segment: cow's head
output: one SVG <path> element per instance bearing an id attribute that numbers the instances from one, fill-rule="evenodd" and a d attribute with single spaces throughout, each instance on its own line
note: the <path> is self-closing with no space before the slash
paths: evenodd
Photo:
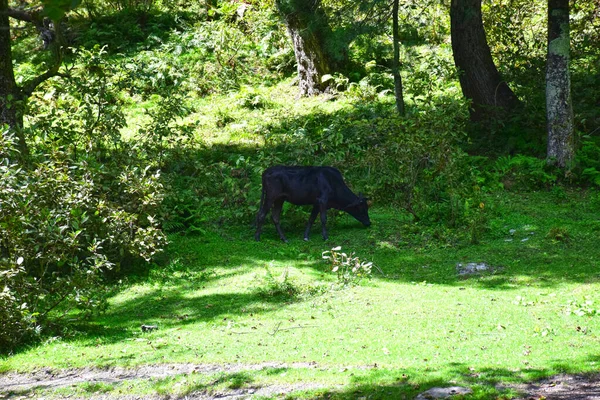
<path id="1" fill-rule="evenodd" d="M 360 195 L 357 200 L 345 208 L 346 213 L 347 212 L 355 218 L 365 226 L 370 226 L 371 224 L 370 219 L 368 213 L 368 199 Z"/>

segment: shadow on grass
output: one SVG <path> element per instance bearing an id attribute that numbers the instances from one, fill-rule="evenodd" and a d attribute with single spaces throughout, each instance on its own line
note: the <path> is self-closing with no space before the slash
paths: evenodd
<path id="1" fill-rule="evenodd" d="M 437 378 L 430 379 L 424 378 L 432 372 L 421 372 L 405 370 L 373 369 L 365 373 L 359 374 L 351 379 L 349 384 L 340 389 L 322 389 L 293 393 L 286 398 L 292 399 L 299 398 L 342 400 L 348 400 L 360 398 L 375 399 L 413 399 L 420 394 L 424 394 L 423 398 L 439 398 L 424 393 L 434 388 L 460 388 L 467 389 L 471 393 L 451 397 L 478 400 L 502 398 L 512 398 L 525 395 L 536 396 L 537 384 L 561 374 L 580 376 L 582 381 L 586 381 L 586 375 L 570 368 L 568 363 L 559 362 L 547 369 L 530 368 L 516 371 L 502 368 L 487 368 L 480 370 L 475 370 L 463 364 L 449 364 L 447 373 L 452 377 L 447 379 Z M 565 389 L 559 399 L 569 399 L 569 391 Z M 560 385 L 560 376 L 556 383 L 548 382 L 549 386 Z M 597 395 L 597 389 L 587 395 Z M 591 381 L 597 381 L 598 377 L 592 377 Z M 593 359 L 597 361 L 599 357 L 592 357 L 589 361 Z"/>
<path id="2" fill-rule="evenodd" d="M 256 293 L 234 293 L 203 295 L 191 298 L 181 296 L 176 289 L 170 292 L 162 291 L 148 294 L 114 307 L 108 315 L 110 321 L 119 325 L 127 325 L 131 323 L 130 316 L 134 315 L 142 321 L 163 321 L 164 325 L 177 324 L 189 324 L 201 321 L 210 321 L 245 314 L 267 313 L 290 301 L 283 296 L 266 298 Z"/>
<path id="3" fill-rule="evenodd" d="M 177 287 L 172 290 L 156 290 L 114 306 L 105 314 L 94 322 L 78 328 L 79 332 L 83 334 L 90 345 L 116 343 L 134 337 L 138 337 L 142 325 L 157 325 L 161 330 L 201 322 L 220 321 L 224 323 L 240 315 L 266 314 L 296 300 L 293 296 L 280 295 L 267 297 L 258 292 L 246 293 L 233 293 L 202 295 L 196 297 L 182 296 Z"/>
<path id="4" fill-rule="evenodd" d="M 325 242 L 315 233 L 307 243 L 301 239 L 303 225 L 283 224 L 289 240 L 287 244 L 279 242 L 273 226 L 266 226 L 260 243 L 253 242 L 251 228 L 239 225 L 220 228 L 220 232 L 201 238 L 175 238 L 169 251 L 172 259 L 185 260 L 180 266 L 188 271 L 201 270 L 210 281 L 220 277 L 208 274 L 215 268 L 235 269 L 242 265 L 247 272 L 266 265 L 273 261 L 303 269 L 313 274 L 329 274 L 329 266 L 321 258 L 321 253 L 339 245 L 345 253 L 354 253 L 363 261 L 372 261 L 377 266 L 372 273 L 373 278 L 393 282 L 425 282 L 453 286 L 467 285 L 490 290 L 510 290 L 518 288 L 524 283 L 546 289 L 567 282 L 591 283 L 600 279 L 600 274 L 596 273 L 593 240 L 583 239 L 566 250 L 540 235 L 526 243 L 507 243 L 502 240 L 492 240 L 479 245 L 448 247 L 441 245 L 422 248 L 396 245 L 386 238 L 386 234 L 375 225 L 386 216 L 377 214 L 385 210 L 374 209 L 371 216 L 374 226 L 366 230 L 350 217 L 341 216 L 329 227 L 330 239 Z M 490 269 L 481 273 L 461 275 L 457 269 L 457 263 L 487 263 Z"/>

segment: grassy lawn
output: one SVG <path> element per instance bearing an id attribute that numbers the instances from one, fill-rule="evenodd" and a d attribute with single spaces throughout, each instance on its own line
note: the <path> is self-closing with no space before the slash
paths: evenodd
<path id="1" fill-rule="evenodd" d="M 126 393 L 183 395 L 194 391 L 309 382 L 315 386 L 288 396 L 351 398 L 364 394 L 375 398 L 413 396 L 433 386 L 465 385 L 473 389 L 472 398 L 486 398 L 503 393 L 510 398 L 512 392 L 496 388 L 497 383 L 515 383 L 556 374 L 598 371 L 600 340 L 600 273 L 597 240 L 600 230 L 599 193 L 581 191 L 557 194 L 547 192 L 505 193 L 489 199 L 489 228 L 476 246 L 432 227 L 420 226 L 394 210 L 375 205 L 370 213 L 374 225 L 367 230 L 349 216 L 332 216 L 329 242 L 323 242 L 315 226 L 311 242 L 302 241 L 303 224 L 300 218 L 282 218 L 290 244 L 279 243 L 273 225 L 266 225 L 261 242 L 254 242 L 251 225 L 221 226 L 202 236 L 172 236 L 168 254 L 168 264 L 125 282 L 116 289 L 107 312 L 70 337 L 50 338 L 43 343 L 0 361 L 0 371 L 30 371 L 44 367 L 56 369 L 89 367 L 130 366 L 166 363 L 243 364 L 236 372 L 177 376 L 158 380 L 78 386 L 68 389 L 37 391 L 39 395 Z M 376 265 L 371 278 L 355 286 L 342 287 L 320 254 L 336 246 Z M 459 275 L 456 264 L 487 263 L 489 269 L 477 275 Z M 141 332 L 141 324 L 159 325 L 157 331 Z"/>

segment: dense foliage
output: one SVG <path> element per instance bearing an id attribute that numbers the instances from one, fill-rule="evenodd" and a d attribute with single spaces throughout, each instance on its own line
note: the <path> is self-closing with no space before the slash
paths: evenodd
<path id="1" fill-rule="evenodd" d="M 34 99 L 30 105 L 38 111 L 31 119 L 27 131 L 34 140 L 27 164 L 17 163 L 20 159 L 13 136 L 4 127 L 0 141 L 0 285 L 3 290 L 0 305 L 0 348 L 9 349 L 32 338 L 68 316 L 68 320 L 79 319 L 104 308 L 108 289 L 105 284 L 107 276 L 126 271 L 139 262 L 150 262 L 167 242 L 157 217 L 164 193 L 160 171 L 144 163 L 140 150 L 122 141 L 119 130 L 126 124 L 118 96 L 119 88 L 105 76 L 112 71 L 101 53 L 83 52 L 78 68 L 66 86 L 58 81 L 49 82 L 47 95 L 42 99 Z"/>
<path id="2" fill-rule="evenodd" d="M 0 305 L 0 347 L 6 349 L 27 339 L 50 321 L 56 321 L 76 308 L 84 312 L 76 315 L 80 317 L 104 306 L 105 290 L 100 288 L 102 279 L 109 270 L 126 268 L 139 259 L 149 261 L 164 245 L 165 239 L 154 216 L 162 194 L 158 175 L 147 169 L 98 163 L 94 159 L 78 160 L 69 159 L 64 152 L 54 149 L 27 168 L 20 168 L 10 161 L 14 155 L 14 145 L 5 130 L 2 137 L 2 164 L 0 168 L 0 209 L 0 240 L 2 253 L 0 259 L 0 285 L 3 289 Z"/>

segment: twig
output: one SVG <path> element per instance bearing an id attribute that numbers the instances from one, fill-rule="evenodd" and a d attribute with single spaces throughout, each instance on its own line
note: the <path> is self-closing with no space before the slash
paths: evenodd
<path id="1" fill-rule="evenodd" d="M 315 327 L 318 325 L 300 325 L 283 328 L 279 328 L 281 324 L 281 323 L 282 322 L 278 323 L 273 333 L 267 332 L 272 336 L 274 336 L 277 332 L 281 331 L 285 331 L 295 329 L 302 329 L 311 327 Z"/>
<path id="2" fill-rule="evenodd" d="M 268 333 L 273 336 L 279 331 L 279 328 L 281 324 L 281 322 L 279 322 L 276 327 L 274 331 L 272 332 L 274 333 Z"/>

